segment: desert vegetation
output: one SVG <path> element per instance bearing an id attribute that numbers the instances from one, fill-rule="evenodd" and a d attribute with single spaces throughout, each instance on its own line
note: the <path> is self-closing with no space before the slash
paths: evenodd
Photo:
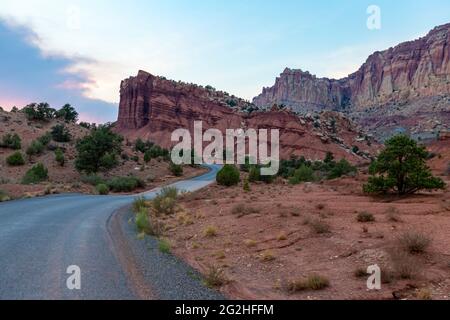
<path id="1" fill-rule="evenodd" d="M 140 189 L 153 187 L 184 176 L 192 176 L 205 171 L 203 168 L 191 166 L 178 166 L 171 163 L 168 158 L 168 151 L 149 141 L 128 141 L 115 132 L 114 125 L 110 124 L 101 125 L 85 123 L 77 124 L 78 114 L 74 108 L 68 104 L 55 110 L 46 103 L 35 103 L 11 112 L 0 110 L 0 183 L 10 199 L 46 195 L 51 193 L 74 192 L 101 194 L 120 192 L 134 192 Z M 47 172 L 47 176 L 43 174 L 44 170 L 32 169 L 40 163 Z"/>
<path id="2" fill-rule="evenodd" d="M 335 161 L 332 153 L 317 161 L 295 158 L 282 162 L 279 176 L 268 180 L 262 179 L 258 173 L 261 166 L 246 164 L 224 170 L 226 178 L 205 190 L 181 196 L 176 203 L 183 214 L 166 215 L 164 237 L 170 240 L 172 253 L 186 260 L 207 278 L 214 274 L 210 266 L 220 269 L 223 277 L 229 280 L 214 286 L 234 298 L 328 299 L 335 299 L 337 291 L 340 299 L 436 299 L 445 297 L 445 279 L 449 274 L 445 231 L 449 226 L 446 217 L 450 206 L 447 202 L 448 190 L 439 188 L 417 189 L 414 196 L 407 192 L 400 197 L 395 186 L 386 193 L 367 193 L 364 186 L 370 183 L 372 177 L 386 175 L 369 171 L 368 165 L 356 167 L 345 161 Z M 447 183 L 444 170 L 434 164 L 441 163 L 439 152 L 427 152 L 425 159 L 413 161 L 413 166 L 427 171 L 419 177 Z M 365 284 L 368 278 L 367 267 L 377 263 L 381 269 L 382 290 L 368 291 Z M 390 152 L 388 143 L 374 162 L 382 161 L 384 152 Z M 392 174 L 403 173 L 403 167 L 399 166 Z M 411 144 L 408 150 L 414 153 L 415 145 Z M 230 177 L 234 177 L 233 183 L 228 183 Z"/>

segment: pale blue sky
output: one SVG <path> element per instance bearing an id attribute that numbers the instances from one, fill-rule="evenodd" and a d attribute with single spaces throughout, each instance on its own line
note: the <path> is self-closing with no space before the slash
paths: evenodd
<path id="1" fill-rule="evenodd" d="M 450 22 L 450 1 L 446 0 L 333 0 L 302 1 L 298 0 L 210 0 L 166 0 L 162 1 L 74 0 L 70 1 L 52 0 L 0 0 L 0 105 L 9 107 L 35 101 L 47 101 L 58 106 L 70 101 L 79 109 L 83 119 L 97 121 L 116 120 L 120 81 L 141 69 L 173 79 L 210 85 L 248 99 L 258 94 L 263 86 L 270 86 L 285 67 L 301 68 L 319 76 L 342 77 L 356 70 L 374 50 L 383 50 L 400 42 L 414 39 L 424 35 L 435 26 Z M 381 9 L 381 30 L 369 30 L 366 25 L 368 15 L 366 11 L 369 5 L 378 5 Z"/>

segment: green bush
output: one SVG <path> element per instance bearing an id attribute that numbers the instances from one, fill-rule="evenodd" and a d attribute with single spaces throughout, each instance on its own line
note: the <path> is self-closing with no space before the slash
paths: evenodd
<path id="1" fill-rule="evenodd" d="M 96 186 L 96 190 L 99 195 L 107 195 L 109 193 L 109 189 L 108 185 L 104 184 L 99 184 Z"/>
<path id="2" fill-rule="evenodd" d="M 147 207 L 146 201 L 144 197 L 138 197 L 133 201 L 132 208 L 133 212 L 136 213 L 137 213 L 143 209 Z"/>
<path id="3" fill-rule="evenodd" d="M 155 210 L 156 214 L 161 215 L 159 214 L 170 215 L 175 213 L 176 206 L 178 194 L 178 190 L 173 187 L 164 187 L 161 191 L 155 198 L 152 202 L 153 209 Z"/>
<path id="4" fill-rule="evenodd" d="M 78 118 L 78 114 L 74 108 L 69 104 L 65 104 L 60 110 L 56 111 L 55 116 L 58 118 L 64 119 L 66 123 L 67 122 L 73 122 L 73 123 L 77 122 Z"/>
<path id="5" fill-rule="evenodd" d="M 55 152 L 55 159 L 58 164 L 62 167 L 65 165 L 65 159 L 63 151 L 61 149 L 57 149 Z"/>
<path id="6" fill-rule="evenodd" d="M 121 136 L 112 132 L 110 126 L 101 126 L 92 130 L 90 135 L 85 136 L 83 139 L 79 140 L 76 146 L 77 151 L 77 155 L 75 163 L 76 169 L 81 172 L 94 173 L 98 172 L 100 170 L 108 170 L 115 166 L 118 162 L 114 161 L 122 151 L 121 146 L 123 139 Z"/>
<path id="7" fill-rule="evenodd" d="M 177 165 L 172 162 L 171 162 L 169 166 L 169 169 L 172 174 L 177 177 L 179 177 L 183 175 L 183 167 L 181 165 Z"/>
<path id="8" fill-rule="evenodd" d="M 445 189 L 445 184 L 443 180 L 433 176 L 429 168 L 426 163 L 427 152 L 424 147 L 418 146 L 416 142 L 410 138 L 404 135 L 398 135 L 386 141 L 386 147 L 380 154 L 377 160 L 373 162 L 370 168 L 370 176 L 368 182 L 363 188 L 364 192 L 371 194 L 384 194 L 393 191 L 401 195 L 412 194 L 421 190 L 426 190 Z"/>
<path id="9" fill-rule="evenodd" d="M 231 186 L 236 185 L 239 183 L 240 179 L 240 174 L 238 169 L 233 165 L 226 164 L 218 173 L 216 177 L 216 180 L 219 185 L 227 186 L 227 187 Z"/>
<path id="10" fill-rule="evenodd" d="M 369 222 L 373 222 L 375 221 L 375 217 L 371 213 L 364 211 L 362 212 L 360 212 L 357 216 L 357 221 L 362 223 Z"/>
<path id="11" fill-rule="evenodd" d="M 48 171 L 43 164 L 39 163 L 34 166 L 29 170 L 27 171 L 22 180 L 23 185 L 24 184 L 32 184 L 39 183 L 48 179 Z"/>
<path id="12" fill-rule="evenodd" d="M 52 138 L 52 137 L 51 133 L 47 132 L 47 133 L 43 135 L 37 139 L 41 144 L 42 142 L 42 145 L 46 146 L 51 142 Z"/>
<path id="13" fill-rule="evenodd" d="M 13 166 L 21 166 L 25 164 L 25 161 L 23 157 L 21 152 L 15 152 L 6 159 L 8 165 Z"/>
<path id="14" fill-rule="evenodd" d="M 169 241 L 165 239 L 160 239 L 158 245 L 160 253 L 161 252 L 166 254 L 170 254 L 171 248 L 170 242 Z"/>
<path id="15" fill-rule="evenodd" d="M 27 148 L 26 153 L 29 157 L 42 154 L 44 150 L 44 146 L 40 141 L 36 140 L 34 141 L 32 141 L 31 145 Z"/>
<path id="16" fill-rule="evenodd" d="M 59 124 L 58 124 L 51 129 L 51 134 L 54 141 L 63 143 L 71 141 L 71 135 L 69 131 L 66 127 L 65 125 Z"/>
<path id="17" fill-rule="evenodd" d="M 35 103 L 28 105 L 22 109 L 22 112 L 24 112 L 28 120 L 47 121 L 54 118 L 55 114 L 55 109 L 51 108 L 48 103 L 40 103 L 38 104 Z"/>
<path id="18" fill-rule="evenodd" d="M 251 191 L 250 188 L 249 181 L 247 178 L 244 180 L 243 189 L 245 192 L 249 192 Z"/>
<path id="19" fill-rule="evenodd" d="M 15 150 L 17 150 L 21 149 L 21 139 L 19 135 L 15 133 L 16 134 L 7 133 L 9 134 L 4 135 L 2 139 L 1 147 L 8 148 Z"/>
<path id="20" fill-rule="evenodd" d="M 254 182 L 258 181 L 268 183 L 272 183 L 276 176 L 274 175 L 262 175 L 260 170 L 266 166 L 256 165 L 250 165 L 249 174 L 249 180 L 250 182 Z"/>
<path id="21" fill-rule="evenodd" d="M 135 190 L 136 189 L 140 188 L 145 187 L 145 185 L 143 181 L 138 178 L 134 177 L 115 177 L 108 181 L 107 184 L 112 192 L 130 192 Z"/>
<path id="22" fill-rule="evenodd" d="M 84 183 L 94 186 L 99 185 L 97 184 L 102 184 L 106 183 L 105 180 L 97 175 L 85 175 L 81 177 L 81 181 Z"/>

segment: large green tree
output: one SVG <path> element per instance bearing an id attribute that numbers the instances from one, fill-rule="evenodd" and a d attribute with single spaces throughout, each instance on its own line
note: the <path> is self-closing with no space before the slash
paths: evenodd
<path id="1" fill-rule="evenodd" d="M 416 142 L 410 138 L 404 135 L 398 135 L 386 141 L 385 148 L 380 154 L 377 160 L 373 162 L 370 168 L 370 172 L 371 176 L 364 188 L 365 193 L 378 194 L 384 194 L 393 191 L 401 195 L 411 194 L 421 190 L 433 190 L 445 188 L 445 184 L 440 178 L 434 177 L 426 163 L 428 153 L 424 146 L 418 146 Z"/>
<path id="2" fill-rule="evenodd" d="M 75 163 L 76 169 L 81 172 L 82 171 L 89 173 L 94 173 L 103 170 L 107 170 L 117 165 L 117 156 L 122 152 L 121 144 L 122 146 L 123 137 L 111 131 L 110 127 L 106 126 L 100 126 L 99 128 L 93 129 L 89 135 L 78 141 L 76 147 L 77 151 L 77 155 Z"/>

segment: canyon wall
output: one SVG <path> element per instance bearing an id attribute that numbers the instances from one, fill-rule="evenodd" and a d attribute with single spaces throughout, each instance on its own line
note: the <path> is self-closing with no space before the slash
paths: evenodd
<path id="1" fill-rule="evenodd" d="M 357 138 L 362 135 L 347 119 L 343 119 L 340 114 L 323 115 L 322 118 L 301 117 L 288 110 L 282 110 L 275 108 L 266 112 L 242 112 L 242 108 L 246 108 L 246 102 L 222 92 L 195 85 L 172 81 L 161 77 L 157 77 L 143 71 L 139 71 L 138 75 L 122 81 L 120 92 L 121 95 L 118 120 L 115 126 L 116 130 L 130 140 L 139 138 L 152 141 L 166 148 L 173 146 L 171 135 L 173 131 L 180 128 L 188 129 L 193 136 L 194 121 L 203 121 L 203 130 L 214 128 L 225 133 L 226 129 L 278 129 L 280 133 L 280 146 L 282 158 L 288 158 L 292 155 L 303 156 L 312 159 L 323 159 L 328 151 L 333 152 L 337 158 L 346 158 L 353 162 L 365 161 L 374 152 L 376 145 Z M 352 150 L 353 145 L 357 145 L 361 153 L 356 155 Z M 234 101 L 232 108 L 229 104 L 230 98 Z"/>

